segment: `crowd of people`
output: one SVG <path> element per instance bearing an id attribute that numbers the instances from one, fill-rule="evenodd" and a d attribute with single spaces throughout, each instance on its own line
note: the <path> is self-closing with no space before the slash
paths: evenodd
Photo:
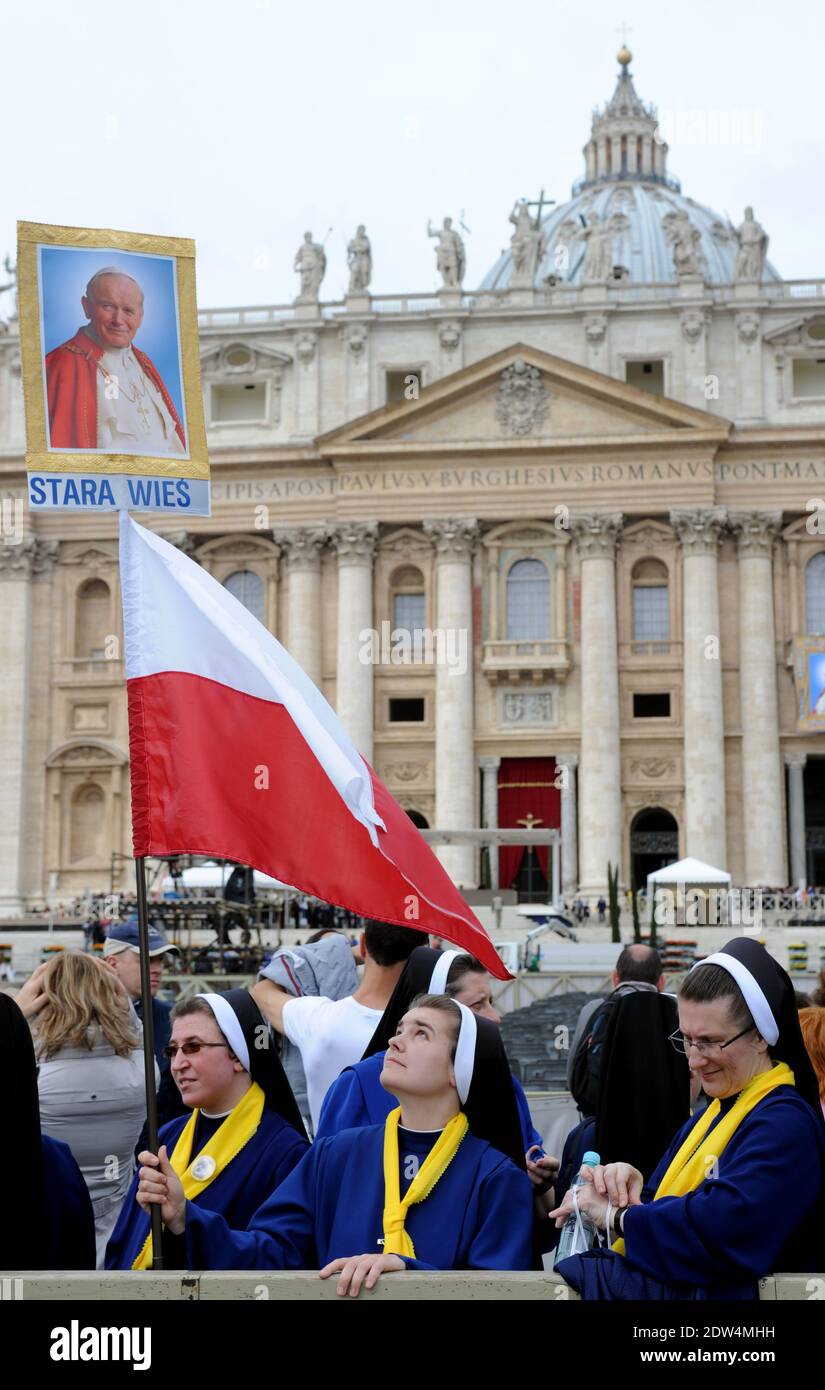
<path id="1" fill-rule="evenodd" d="M 357 938 L 329 922 L 307 944 L 276 950 L 252 988 L 194 995 L 170 1007 L 152 998 L 160 1136 L 157 1154 L 147 1148 L 138 924 L 133 919 L 110 928 L 101 958 L 70 951 L 39 967 L 15 996 L 0 993 L 0 1040 L 20 1142 L 0 1150 L 16 1192 L 26 1185 L 0 1230 L 4 1269 L 152 1268 L 151 1210 L 160 1208 L 165 1269 L 315 1269 L 346 1296 L 404 1269 L 530 1270 L 550 1265 L 566 1222 L 587 1223 L 594 1244 L 554 1266 L 571 1287 L 588 1299 L 753 1298 L 759 1278 L 777 1269 L 814 1273 L 825 1267 L 825 993 L 798 1002 L 789 976 L 759 942 L 741 936 L 693 967 L 669 995 L 656 949 L 638 943 L 620 951 L 609 996 L 589 1002 L 571 1039 L 567 1080 L 581 1115 L 558 1158 L 545 1152 L 524 1091 L 508 1066 L 489 974 L 472 956 L 451 948 L 434 949 L 420 931 L 369 920 Z M 153 996 L 169 943 L 154 929 L 148 941 Z"/>

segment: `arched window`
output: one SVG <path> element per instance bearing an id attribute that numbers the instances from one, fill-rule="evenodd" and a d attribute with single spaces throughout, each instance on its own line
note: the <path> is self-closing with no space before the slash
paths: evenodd
<path id="1" fill-rule="evenodd" d="M 235 571 L 224 580 L 224 586 L 259 621 L 263 624 L 264 618 L 264 583 L 258 574 L 248 570 Z"/>
<path id="2" fill-rule="evenodd" d="M 414 641 L 416 633 L 426 629 L 426 597 L 424 576 L 416 566 L 404 566 L 394 572 L 391 580 L 393 629 L 409 632 Z"/>
<path id="3" fill-rule="evenodd" d="M 109 586 L 98 577 L 85 581 L 79 588 L 76 601 L 75 658 L 102 659 L 106 656 L 105 646 L 110 630 L 111 596 Z"/>
<path id="4" fill-rule="evenodd" d="M 425 816 L 421 813 L 415 810 L 407 810 L 406 814 L 415 826 L 420 829 L 426 829 L 430 827 Z"/>
<path id="5" fill-rule="evenodd" d="M 633 570 L 632 580 L 633 588 L 633 641 L 638 642 L 668 642 L 670 637 L 669 619 L 668 570 L 661 561 L 650 558 L 639 561 Z"/>
<path id="6" fill-rule="evenodd" d="M 825 634 L 825 550 L 815 554 L 807 564 L 805 573 L 806 589 L 806 634 L 817 635 Z"/>
<path id="7" fill-rule="evenodd" d="M 513 564 L 508 573 L 506 584 L 507 614 L 506 637 L 512 640 L 546 640 L 550 637 L 549 624 L 550 607 L 549 600 L 549 576 L 546 566 L 538 559 L 522 559 Z"/>
<path id="8" fill-rule="evenodd" d="M 103 790 L 94 783 L 80 787 L 75 793 L 71 805 L 70 844 L 70 863 L 100 858 L 103 852 L 102 848 L 105 813 L 105 799 Z"/>

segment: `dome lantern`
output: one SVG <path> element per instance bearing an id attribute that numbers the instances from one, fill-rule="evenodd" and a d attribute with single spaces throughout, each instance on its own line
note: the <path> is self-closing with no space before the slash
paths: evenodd
<path id="1" fill-rule="evenodd" d="M 584 148 L 585 176 L 576 186 L 574 191 L 605 180 L 643 180 L 647 182 L 666 183 L 678 191 L 678 181 L 668 179 L 666 170 L 667 146 L 657 135 L 658 125 L 656 108 L 644 104 L 636 93 L 629 67 L 633 55 L 624 43 L 617 55 L 620 71 L 613 96 L 603 109 L 594 111 L 590 139 Z"/>

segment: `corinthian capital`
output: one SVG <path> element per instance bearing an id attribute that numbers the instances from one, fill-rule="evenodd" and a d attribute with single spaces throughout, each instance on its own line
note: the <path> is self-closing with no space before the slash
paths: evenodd
<path id="1" fill-rule="evenodd" d="M 18 542 L 0 542 L 0 577 L 11 579 L 26 579 L 51 572 L 59 551 L 59 542 L 55 540 L 47 540 L 27 534 Z"/>
<path id="2" fill-rule="evenodd" d="M 575 513 L 570 515 L 570 530 L 577 542 L 581 559 L 593 557 L 612 557 L 623 522 L 623 515 L 620 511 L 609 513 Z"/>
<path id="3" fill-rule="evenodd" d="M 782 511 L 746 511 L 730 513 L 728 519 L 730 528 L 737 537 L 739 555 L 745 557 L 753 556 L 771 558 L 773 544 L 781 529 L 782 519 Z"/>
<path id="4" fill-rule="evenodd" d="M 479 528 L 476 518 L 449 518 L 431 521 L 424 521 L 423 530 L 431 539 L 439 559 L 464 560 L 471 560 L 474 548 L 479 535 Z"/>
<path id="5" fill-rule="evenodd" d="M 302 570 L 317 571 L 320 566 L 320 552 L 327 538 L 328 530 L 323 524 L 315 526 L 298 526 L 273 530 L 272 537 L 275 543 L 281 547 L 286 559 L 287 572 Z"/>
<path id="6" fill-rule="evenodd" d="M 335 524 L 328 532 L 331 543 L 337 554 L 339 563 L 371 565 L 375 551 L 378 529 L 377 522 L 346 521 Z"/>
<path id="7" fill-rule="evenodd" d="M 722 507 L 675 509 L 670 512 L 670 522 L 687 554 L 716 554 L 719 539 L 726 521 L 726 509 Z"/>

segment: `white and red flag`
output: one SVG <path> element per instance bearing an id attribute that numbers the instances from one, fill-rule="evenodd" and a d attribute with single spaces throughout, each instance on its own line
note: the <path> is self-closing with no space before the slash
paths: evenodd
<path id="1" fill-rule="evenodd" d="M 275 637 L 227 590 L 194 561 L 120 511 L 120 565 L 126 653 L 134 856 L 192 853 L 229 859 L 258 869 L 309 894 L 366 916 L 436 934 L 476 956 L 495 977 L 510 977 L 489 937 L 419 832 L 357 750 L 328 703 Z"/>

